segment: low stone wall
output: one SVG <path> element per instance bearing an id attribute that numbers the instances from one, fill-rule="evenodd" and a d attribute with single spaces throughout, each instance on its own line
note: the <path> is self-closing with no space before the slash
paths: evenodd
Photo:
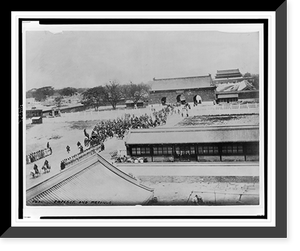
<path id="1" fill-rule="evenodd" d="M 197 158 L 198 161 L 201 162 L 216 162 L 220 161 L 220 156 L 202 156 L 198 155 Z"/>
<path id="2" fill-rule="evenodd" d="M 153 162 L 170 162 L 174 161 L 174 158 L 170 156 L 153 156 Z M 151 156 L 150 158 L 146 158 L 149 159 L 151 159 L 152 162 Z"/>
<path id="3" fill-rule="evenodd" d="M 247 155 L 246 157 L 246 161 L 259 161 L 259 156 L 255 155 Z"/>
<path id="4" fill-rule="evenodd" d="M 236 155 L 238 156 L 222 156 L 222 161 L 245 161 L 245 157 L 240 155 Z"/>

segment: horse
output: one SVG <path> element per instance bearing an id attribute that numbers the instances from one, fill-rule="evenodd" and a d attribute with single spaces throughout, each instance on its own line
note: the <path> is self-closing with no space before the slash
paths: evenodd
<path id="1" fill-rule="evenodd" d="M 34 170 L 33 168 L 31 171 L 30 169 L 30 176 L 33 178 L 39 177 L 41 173 L 40 172 L 38 169 Z"/>
<path id="2" fill-rule="evenodd" d="M 44 164 L 42 168 L 43 173 L 46 174 L 44 173 L 49 173 L 51 169 L 51 168 L 50 164 Z"/>

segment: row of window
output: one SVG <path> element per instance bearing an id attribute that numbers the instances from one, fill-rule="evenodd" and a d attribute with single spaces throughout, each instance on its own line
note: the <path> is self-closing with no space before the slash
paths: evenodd
<path id="1" fill-rule="evenodd" d="M 222 146 L 222 153 L 226 153 L 229 154 L 234 153 L 238 153 L 242 154 L 243 152 L 243 146 L 241 145 L 228 145 L 226 146 Z"/>
<path id="2" fill-rule="evenodd" d="M 238 100 L 238 98 L 219 98 L 218 100 L 219 104 L 221 102 L 231 103 L 229 102 L 237 102 Z"/>
<path id="3" fill-rule="evenodd" d="M 132 155 L 150 155 L 151 151 L 150 153 L 150 147 L 133 147 L 132 150 Z"/>
<path id="4" fill-rule="evenodd" d="M 159 146 L 157 147 L 153 147 L 153 155 L 172 155 L 173 153 L 173 148 L 169 146 L 162 146 L 164 147 Z"/>
<path id="5" fill-rule="evenodd" d="M 195 155 L 195 154 L 204 155 L 219 155 L 221 149 L 221 154 L 243 154 L 244 152 L 248 154 L 258 154 L 258 145 L 253 144 L 244 146 L 237 144 L 230 145 L 222 145 L 220 150 L 218 146 L 197 146 L 197 153 L 196 152 L 196 146 L 175 146 L 173 154 L 173 146 L 153 146 L 153 155 Z M 132 147 L 131 150 L 132 155 L 151 155 L 151 147 Z"/>

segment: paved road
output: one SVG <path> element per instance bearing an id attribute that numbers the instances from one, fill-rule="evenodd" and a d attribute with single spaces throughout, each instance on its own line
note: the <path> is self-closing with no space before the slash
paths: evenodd
<path id="1" fill-rule="evenodd" d="M 259 176 L 259 166 L 257 162 L 251 162 L 247 163 L 243 162 L 239 163 L 226 162 L 210 163 L 188 162 L 190 163 L 157 163 L 129 164 L 117 164 L 117 167 L 123 171 L 129 173 L 131 173 L 136 176 Z"/>

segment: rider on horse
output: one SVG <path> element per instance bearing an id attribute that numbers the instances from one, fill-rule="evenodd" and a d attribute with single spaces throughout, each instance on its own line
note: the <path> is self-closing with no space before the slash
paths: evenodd
<path id="1" fill-rule="evenodd" d="M 39 172 L 38 167 L 35 163 L 33 168 L 35 172 L 35 174 L 39 174 Z"/>
<path id="2" fill-rule="evenodd" d="M 86 131 L 86 129 L 84 129 L 84 134 L 89 140 L 89 135 Z"/>

